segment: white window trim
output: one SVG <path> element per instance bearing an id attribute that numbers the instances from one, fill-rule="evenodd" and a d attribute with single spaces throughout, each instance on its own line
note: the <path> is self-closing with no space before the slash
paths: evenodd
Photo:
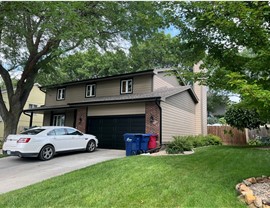
<path id="1" fill-rule="evenodd" d="M 60 88 L 58 89 L 57 90 L 57 100 L 64 100 L 65 98 L 65 92 L 66 88 Z"/>
<path id="2" fill-rule="evenodd" d="M 96 95 L 96 84 L 88 84 L 90 85 L 86 85 L 85 96 L 85 97 L 89 98 L 87 97 L 95 97 Z M 94 91 L 93 89 L 94 87 Z"/>
<path id="3" fill-rule="evenodd" d="M 121 94 L 131 94 L 133 91 L 133 80 L 131 79 L 127 79 L 125 80 L 121 80 L 121 84 L 120 88 L 122 88 L 120 90 Z M 129 92 L 129 86 L 128 88 L 129 84 L 128 86 L 129 81 L 131 84 L 131 88 Z M 123 84 L 126 83 L 125 89 L 123 89 Z"/>

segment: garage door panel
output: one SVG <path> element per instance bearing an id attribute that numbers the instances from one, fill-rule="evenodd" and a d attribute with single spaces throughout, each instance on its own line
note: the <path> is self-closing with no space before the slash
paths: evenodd
<path id="1" fill-rule="evenodd" d="M 94 134 L 92 135 L 98 136 L 97 137 L 99 141 L 99 147 L 101 148 L 124 149 L 125 149 L 125 144 L 123 138 L 123 134 L 128 133 L 144 133 L 145 131 L 145 115 L 138 115 L 134 116 L 123 116 L 103 117 L 105 116 L 99 117 L 88 117 L 88 123 L 87 133 Z"/>

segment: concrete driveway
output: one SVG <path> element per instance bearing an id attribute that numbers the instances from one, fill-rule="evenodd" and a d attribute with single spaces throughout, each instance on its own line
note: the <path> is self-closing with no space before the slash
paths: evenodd
<path id="1" fill-rule="evenodd" d="M 3 158 L 0 159 L 0 194 L 4 193 L 24 187 L 41 181 L 79 169 L 98 163 L 109 160 L 119 158 L 125 157 L 125 151 L 120 150 L 97 149 L 95 152 L 91 153 L 80 152 L 80 153 L 65 154 L 56 156 L 51 160 L 43 162 L 35 158 L 20 158 L 12 156 Z"/>

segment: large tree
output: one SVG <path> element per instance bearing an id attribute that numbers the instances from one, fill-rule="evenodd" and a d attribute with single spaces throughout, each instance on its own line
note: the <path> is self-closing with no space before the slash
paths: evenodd
<path id="1" fill-rule="evenodd" d="M 197 56 L 185 56 L 194 63 L 202 60 L 201 68 L 206 70 L 196 76 L 196 78 L 209 86 L 213 89 L 220 89 L 229 91 L 239 94 L 241 98 L 241 105 L 251 109 L 255 109 L 262 120 L 270 120 L 270 22 L 270 3 L 265 1 L 233 2 L 223 2 L 170 2 L 171 10 L 167 10 L 167 15 L 171 16 L 175 19 L 174 26 L 180 30 L 179 41 L 183 47 L 182 54 L 197 54 Z"/>
<path id="2" fill-rule="evenodd" d="M 58 59 L 54 62 L 50 63 L 47 69 L 42 71 L 38 76 L 38 82 L 42 84 L 51 84 L 59 82 L 84 79 L 92 77 L 101 77 L 107 75 L 113 75 L 121 73 L 132 72 L 154 68 L 175 67 L 179 65 L 178 51 L 179 51 L 177 39 L 161 32 L 152 35 L 137 43 L 132 45 L 128 48 L 120 48 L 116 50 L 101 51 L 94 48 L 90 48 L 86 51 L 80 51 L 74 54 Z M 57 79 L 52 79 L 52 77 L 57 77 Z M 50 74 L 46 72 L 50 70 Z"/>
<path id="3" fill-rule="evenodd" d="M 80 51 L 74 54 L 64 57 L 58 59 L 48 64 L 46 68 L 41 70 L 37 77 L 37 82 L 42 85 L 49 85 L 61 82 L 73 81 L 78 80 L 114 75 L 120 73 L 126 73 L 132 71 L 127 54 L 123 50 L 119 49 L 112 51 L 101 52 L 95 48 L 91 48 L 86 51 Z"/>
<path id="4" fill-rule="evenodd" d="M 24 106 L 38 74 L 41 69 L 46 69 L 48 64 L 55 59 L 68 53 L 72 53 L 79 47 L 97 47 L 101 49 L 111 48 L 121 44 L 124 40 L 130 40 L 132 43 L 138 39 L 148 36 L 162 26 L 162 15 L 158 12 L 161 5 L 156 2 L 96 2 L 0 2 L 0 73 L 4 87 L 8 95 L 8 103 L 5 103 L 2 96 L 2 88 L 0 95 L 0 114 L 4 122 L 4 137 L 11 133 L 16 132 L 18 122 Z M 13 85 L 11 74 L 15 73 L 20 77 L 16 85 Z"/>

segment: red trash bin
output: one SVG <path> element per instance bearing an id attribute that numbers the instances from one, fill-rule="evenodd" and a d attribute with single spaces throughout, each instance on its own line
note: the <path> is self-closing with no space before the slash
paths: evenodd
<path id="1" fill-rule="evenodd" d="M 157 146 L 156 142 L 157 140 L 158 135 L 156 134 L 152 134 L 149 139 L 148 148 L 151 149 L 155 149 Z"/>

